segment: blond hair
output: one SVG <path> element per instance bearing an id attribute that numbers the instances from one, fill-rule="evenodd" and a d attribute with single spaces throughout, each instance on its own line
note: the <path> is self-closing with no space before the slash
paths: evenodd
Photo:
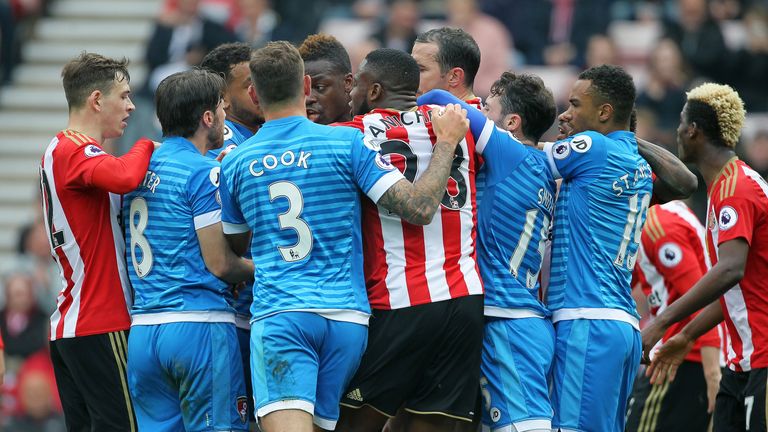
<path id="1" fill-rule="evenodd" d="M 744 123 L 746 113 L 743 101 L 735 90 L 728 85 L 724 85 L 712 83 L 706 83 L 696 87 L 687 93 L 687 101 L 699 101 L 709 106 L 714 110 L 721 135 L 720 138 L 728 147 L 735 147 L 739 139 L 740 133 Z"/>

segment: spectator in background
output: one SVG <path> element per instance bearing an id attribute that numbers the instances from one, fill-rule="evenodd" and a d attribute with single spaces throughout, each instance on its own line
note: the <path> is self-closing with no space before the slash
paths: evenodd
<path id="1" fill-rule="evenodd" d="M 44 223 L 41 215 L 37 215 L 31 223 L 21 228 L 18 239 L 17 252 L 21 261 L 30 266 L 38 305 L 43 312 L 50 314 L 56 307 L 56 297 L 60 289 L 58 269 L 50 253 L 50 248 Z"/>
<path id="2" fill-rule="evenodd" d="M 271 40 L 272 34 L 278 22 L 278 17 L 274 10 L 271 8 L 269 0 L 239 0 L 240 17 L 234 24 L 234 31 L 240 39 L 255 48 L 263 46 Z"/>
<path id="3" fill-rule="evenodd" d="M 744 158 L 748 164 L 764 178 L 768 177 L 768 129 L 761 129 L 754 134 L 751 140 L 745 142 L 743 148 Z"/>
<path id="4" fill-rule="evenodd" d="M 484 13 L 480 10 L 476 0 L 447 0 L 446 5 L 448 26 L 460 28 L 472 36 L 480 49 L 482 61 L 476 76 L 474 88 L 479 96 L 484 97 L 489 95 L 492 84 L 510 67 L 513 52 L 511 35 L 500 21 Z"/>
<path id="5" fill-rule="evenodd" d="M 4 382 L 5 369 L 4 348 L 4 344 L 1 332 L 0 335 L 0 386 L 2 386 Z"/>
<path id="6" fill-rule="evenodd" d="M 665 20 L 664 37 L 672 39 L 680 48 L 683 58 L 693 69 L 697 73 L 716 81 L 728 81 L 726 62 L 723 60 L 728 58 L 728 51 L 720 27 L 710 16 L 708 7 L 707 0 L 680 0 L 678 4 L 679 17 L 675 20 L 669 19 Z"/>
<path id="7" fill-rule="evenodd" d="M 277 0 L 273 5 L 275 11 L 279 17 L 279 21 L 272 34 L 272 40 L 286 40 L 296 44 L 300 44 L 302 40 L 309 35 L 317 32 L 321 19 L 326 11 L 328 4 L 328 0 Z"/>
<path id="8" fill-rule="evenodd" d="M 584 69 L 598 66 L 602 64 L 616 65 L 620 65 L 618 58 L 617 49 L 613 40 L 608 36 L 604 34 L 595 34 L 589 38 L 586 51 Z"/>
<path id="9" fill-rule="evenodd" d="M 28 358 L 21 366 L 18 372 L 16 394 L 18 401 L 18 408 L 9 418 L 4 430 L 11 432 L 62 432 L 66 430 L 64 421 L 61 411 L 61 404 L 58 398 L 53 368 L 47 352 L 42 351 Z"/>
<path id="10" fill-rule="evenodd" d="M 744 23 L 747 38 L 745 46 L 734 53 L 730 76 L 735 87 L 744 100 L 746 107 L 748 111 L 768 111 L 768 86 L 764 83 L 768 73 L 768 7 L 764 4 L 756 4 L 747 11 L 744 17 Z"/>
<path id="11" fill-rule="evenodd" d="M 201 16 L 199 9 L 200 0 L 177 0 L 175 9 L 167 10 L 159 16 L 147 46 L 146 59 L 148 70 L 148 78 L 144 90 L 152 94 L 161 80 L 172 73 L 188 69 L 199 64 L 202 59 L 208 51 L 223 43 L 236 41 L 237 37 L 222 25 L 208 18 Z"/>
<path id="12" fill-rule="evenodd" d="M 420 16 L 419 6 L 416 0 L 393 0 L 390 5 L 386 18 L 380 22 L 379 29 L 371 35 L 371 39 L 376 42 L 377 48 L 390 48 L 410 52 L 417 37 L 417 27 L 419 22 Z"/>
<path id="13" fill-rule="evenodd" d="M 638 110 L 648 112 L 654 119 L 657 134 L 647 135 L 648 138 L 674 152 L 676 136 L 676 129 L 679 122 L 679 114 L 681 106 L 685 103 L 685 91 L 689 83 L 689 76 L 686 64 L 676 43 L 670 39 L 661 39 L 650 56 L 648 64 L 648 79 L 645 87 L 640 93 L 636 102 Z"/>
<path id="14" fill-rule="evenodd" d="M 8 275 L 4 279 L 4 283 L 6 303 L 4 308 L 0 312 L 0 332 L 5 343 L 5 351 L 7 356 L 12 357 L 26 358 L 45 347 L 48 334 L 48 316 L 39 309 L 36 303 L 32 276 L 28 273 L 17 271 Z"/>

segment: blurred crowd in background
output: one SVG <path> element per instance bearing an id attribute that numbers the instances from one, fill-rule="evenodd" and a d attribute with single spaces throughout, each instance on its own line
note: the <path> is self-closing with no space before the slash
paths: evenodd
<path id="1" fill-rule="evenodd" d="M 240 40 L 258 47 L 271 40 L 289 40 L 298 44 L 308 35 L 320 31 L 334 34 L 348 48 L 354 69 L 367 52 L 380 46 L 410 51 L 418 33 L 443 24 L 462 28 L 473 36 L 481 49 L 482 61 L 474 89 L 478 96 L 487 96 L 491 85 L 505 70 L 537 73 L 549 85 L 561 107 L 566 106 L 570 85 L 582 69 L 604 63 L 623 65 L 634 77 L 638 90 L 638 135 L 676 152 L 676 130 L 686 90 L 708 79 L 736 87 L 746 103 L 750 118 L 738 149 L 740 156 L 765 177 L 768 169 L 768 0 L 757 0 L 274 0 L 165 0 L 146 46 L 145 63 L 147 70 L 145 82 L 131 82 L 137 109 L 131 119 L 127 133 L 114 149 L 118 153 L 142 135 L 157 139 L 161 137 L 153 115 L 153 92 L 160 80 L 174 72 L 196 66 L 208 51 L 221 43 Z M 0 393 L 0 429 L 11 431 L 64 431 L 64 426 L 47 349 L 48 320 L 61 285 L 52 262 L 41 216 L 18 233 L 18 260 L 4 267 L 0 279 L 0 329 L 4 341 L 8 372 Z M 44 15 L 51 0 L 0 0 L 0 84 L 9 83 L 14 65 L 20 61 L 20 46 L 30 37 L 36 19 Z M 699 193 L 693 197 L 692 206 L 702 219 L 706 198 L 702 180 Z"/>

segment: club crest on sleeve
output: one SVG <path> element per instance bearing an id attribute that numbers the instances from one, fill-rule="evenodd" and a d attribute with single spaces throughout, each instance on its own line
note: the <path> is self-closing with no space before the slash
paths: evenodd
<path id="1" fill-rule="evenodd" d="M 557 159 L 564 159 L 571 153 L 571 148 L 566 140 L 555 144 L 552 151 L 553 157 Z"/>
<path id="2" fill-rule="evenodd" d="M 659 260 L 665 267 L 672 268 L 678 265 L 681 261 L 683 257 L 682 251 L 679 245 L 675 243 L 670 242 L 662 245 L 659 249 Z"/>
<path id="3" fill-rule="evenodd" d="M 223 140 L 226 141 L 227 141 L 232 139 L 234 135 L 233 131 L 229 127 L 225 125 L 224 128 Z"/>
<path id="4" fill-rule="evenodd" d="M 390 162 L 385 159 L 383 155 L 379 154 L 377 154 L 375 158 L 375 162 L 378 167 L 384 170 L 391 170 L 395 168 Z"/>
<path id="5" fill-rule="evenodd" d="M 220 179 L 220 168 L 221 167 L 217 166 L 211 169 L 209 173 L 209 179 L 211 182 L 215 187 L 219 187 Z"/>
<path id="6" fill-rule="evenodd" d="M 738 215 L 734 208 L 730 206 L 726 206 L 721 209 L 717 220 L 721 231 L 727 230 L 733 227 L 736 223 L 738 219 Z"/>
<path id="7" fill-rule="evenodd" d="M 84 153 L 86 157 L 92 157 L 101 156 L 107 154 L 102 149 L 94 145 L 87 145 L 84 149 Z"/>
<path id="8" fill-rule="evenodd" d="M 588 151 L 591 147 L 592 141 L 591 137 L 587 135 L 577 135 L 571 139 L 570 144 L 573 150 L 574 151 L 580 153 L 584 153 Z"/>

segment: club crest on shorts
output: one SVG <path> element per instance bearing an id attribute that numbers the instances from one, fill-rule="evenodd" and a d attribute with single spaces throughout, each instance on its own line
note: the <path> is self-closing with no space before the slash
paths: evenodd
<path id="1" fill-rule="evenodd" d="M 659 249 L 659 259 L 662 264 L 667 267 L 670 268 L 677 266 L 681 262 L 683 255 L 681 248 L 676 243 L 670 242 L 662 245 Z"/>
<path id="2" fill-rule="evenodd" d="M 552 150 L 553 157 L 557 159 L 564 159 L 571 153 L 571 148 L 568 142 L 564 141 L 555 144 Z"/>
<path id="3" fill-rule="evenodd" d="M 86 157 L 90 157 L 101 156 L 107 154 L 102 149 L 94 145 L 87 145 L 84 149 L 84 153 Z"/>
<path id="4" fill-rule="evenodd" d="M 236 400 L 236 408 L 242 422 L 246 423 L 248 418 L 248 414 L 247 397 L 245 396 L 239 396 Z"/>
<path id="5" fill-rule="evenodd" d="M 721 232 L 727 230 L 731 228 L 735 225 L 738 220 L 738 215 L 734 208 L 730 206 L 724 206 L 720 211 L 718 219 L 717 218 Z"/>
<path id="6" fill-rule="evenodd" d="M 492 407 L 489 412 L 491 420 L 495 423 L 499 421 L 501 418 L 501 413 L 499 409 L 495 407 Z"/>

